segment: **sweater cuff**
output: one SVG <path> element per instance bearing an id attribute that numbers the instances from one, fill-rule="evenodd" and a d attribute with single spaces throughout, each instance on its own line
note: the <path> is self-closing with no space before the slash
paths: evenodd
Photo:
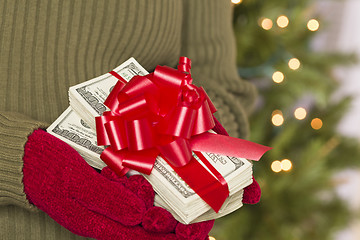
<path id="1" fill-rule="evenodd" d="M 231 137 L 238 137 L 246 139 L 249 137 L 249 128 L 248 115 L 244 108 L 243 104 L 240 98 L 236 96 L 224 88 L 214 81 L 208 81 L 207 85 L 204 87 L 211 100 L 217 109 L 217 111 L 214 115 L 219 121 Z"/>
<path id="2" fill-rule="evenodd" d="M 31 210 L 37 209 L 34 205 L 30 204 L 24 192 L 23 179 L 23 165 L 24 147 L 29 135 L 36 129 L 41 128 L 45 129 L 48 125 L 46 123 L 34 120 L 22 114 L 11 112 L 0 112 L 0 187 L 0 205 L 16 205 Z"/>

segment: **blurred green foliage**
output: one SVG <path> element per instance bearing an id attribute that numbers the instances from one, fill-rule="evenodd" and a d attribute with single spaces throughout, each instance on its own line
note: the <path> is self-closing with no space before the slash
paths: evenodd
<path id="1" fill-rule="evenodd" d="M 350 65 L 356 60 L 354 56 L 336 52 L 318 52 L 311 49 L 311 41 L 317 32 L 310 32 L 305 25 L 312 18 L 316 18 L 322 23 L 315 14 L 312 1 L 302 0 L 275 0 L 271 1 L 259 0 L 245 0 L 234 8 L 234 28 L 238 50 L 237 62 L 240 76 L 253 82 L 259 89 L 259 103 L 256 111 L 251 117 L 251 140 L 274 148 L 259 161 L 254 163 L 254 175 L 262 189 L 262 197 L 260 203 L 253 205 L 246 205 L 230 215 L 217 220 L 211 234 L 219 240 L 294 240 L 315 239 L 320 240 L 333 239 L 334 233 L 343 227 L 352 216 L 345 203 L 339 200 L 334 191 L 336 184 L 333 179 L 333 174 L 344 168 L 359 167 L 360 148 L 357 140 L 342 136 L 336 132 L 337 125 L 349 106 L 351 98 L 345 98 L 338 101 L 331 100 L 334 92 L 338 87 L 338 81 L 333 74 L 334 67 Z M 276 173 L 271 170 L 271 161 L 286 159 L 291 159 L 293 166 L 290 171 Z M 307 115 L 304 120 L 294 119 L 293 112 L 300 102 L 306 102 Z M 272 112 L 276 109 L 281 110 L 285 121 L 281 126 L 276 127 L 271 122 Z M 276 27 L 276 18 L 281 15 L 286 15 L 289 19 L 289 25 L 285 28 Z M 287 66 L 289 59 L 297 57 L 302 64 L 298 70 L 292 70 Z M 258 22 L 265 17 L 273 20 L 273 27 L 269 30 L 264 30 Z M 274 71 L 280 71 L 286 76 L 281 84 L 274 83 L 271 78 Z M 310 123 L 313 118 L 320 118 L 323 122 L 323 127 L 317 131 L 311 128 Z"/>

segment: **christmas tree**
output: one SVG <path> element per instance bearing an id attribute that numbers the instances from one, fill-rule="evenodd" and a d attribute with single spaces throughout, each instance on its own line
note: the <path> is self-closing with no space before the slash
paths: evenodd
<path id="1" fill-rule="evenodd" d="M 253 0 L 236 1 L 242 3 L 234 6 L 234 29 L 237 42 L 239 75 L 255 84 L 259 90 L 259 99 L 257 107 L 250 120 L 251 126 L 251 141 L 274 147 L 259 162 L 254 163 L 254 175 L 263 191 L 261 201 L 256 205 L 246 205 L 237 211 L 217 221 L 211 234 L 217 239 L 226 240 L 234 239 L 259 240 L 332 239 L 335 232 L 343 227 L 352 216 L 345 203 L 338 198 L 334 190 L 336 184 L 332 175 L 342 169 L 359 165 L 354 159 L 360 159 L 360 149 L 357 141 L 340 135 L 336 131 L 337 124 L 344 114 L 351 99 L 345 98 L 337 102 L 331 101 L 331 97 L 338 86 L 338 81 L 333 74 L 333 69 L 338 66 L 353 63 L 355 58 L 345 54 L 314 51 L 311 47 L 311 41 L 323 24 L 316 14 L 310 0 L 277 0 L 273 1 Z"/>

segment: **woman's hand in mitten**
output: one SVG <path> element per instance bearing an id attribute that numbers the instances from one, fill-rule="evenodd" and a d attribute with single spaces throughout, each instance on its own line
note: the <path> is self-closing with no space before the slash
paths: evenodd
<path id="1" fill-rule="evenodd" d="M 56 221 L 71 231 L 79 235 L 99 239 L 176 239 L 174 234 L 155 234 L 146 232 L 140 225 L 146 210 L 146 204 L 134 193 L 123 185 L 113 181 L 103 176 L 90 167 L 76 151 L 67 144 L 42 130 L 36 130 L 29 136 L 25 147 L 23 173 L 24 190 L 29 201 L 45 212 Z"/>
<path id="2" fill-rule="evenodd" d="M 176 239 L 183 240 L 203 240 L 207 238 L 208 234 L 212 228 L 214 223 L 214 220 L 198 223 L 185 225 L 178 222 L 174 218 L 168 211 L 163 208 L 154 206 L 154 198 L 155 194 L 151 185 L 142 175 L 134 175 L 127 178 L 126 176 L 118 177 L 110 168 L 106 167 L 102 170 L 101 174 L 109 179 L 122 185 L 134 192 L 137 196 L 143 200 L 147 209 L 142 220 L 142 226 L 147 232 L 160 234 L 165 233 L 175 233 Z"/>

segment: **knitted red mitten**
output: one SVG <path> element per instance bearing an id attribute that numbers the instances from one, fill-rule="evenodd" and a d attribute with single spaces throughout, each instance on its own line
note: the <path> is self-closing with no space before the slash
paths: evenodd
<path id="1" fill-rule="evenodd" d="M 179 240 L 196 240 L 203 239 L 207 238 L 208 234 L 212 228 L 214 224 L 214 220 L 204 222 L 196 223 L 188 225 L 180 224 L 182 223 L 177 224 L 175 232 L 176 232 L 176 235 Z"/>
<path id="2" fill-rule="evenodd" d="M 98 239 L 171 239 L 176 239 L 175 234 L 167 234 L 149 233 L 139 225 L 146 210 L 146 204 L 134 193 L 119 182 L 111 181 L 98 173 L 86 163 L 83 159 L 75 150 L 65 143 L 42 130 L 36 130 L 29 137 L 25 147 L 23 174 L 24 190 L 30 202 L 45 212 L 60 224 L 77 234 Z"/>
<path id="3" fill-rule="evenodd" d="M 166 210 L 160 207 L 153 206 L 155 194 L 151 185 L 143 176 L 139 175 L 134 175 L 128 178 L 126 177 L 118 177 L 110 168 L 106 167 L 102 170 L 101 174 L 112 180 L 117 182 L 123 184 L 131 190 L 140 198 L 145 202 L 147 209 L 143 218 L 142 223 L 143 228 L 149 232 L 158 233 L 176 233 L 177 239 L 186 240 L 203 240 L 207 238 L 209 232 L 214 224 L 214 220 L 199 223 L 184 225 L 175 220 L 173 216 Z"/>

